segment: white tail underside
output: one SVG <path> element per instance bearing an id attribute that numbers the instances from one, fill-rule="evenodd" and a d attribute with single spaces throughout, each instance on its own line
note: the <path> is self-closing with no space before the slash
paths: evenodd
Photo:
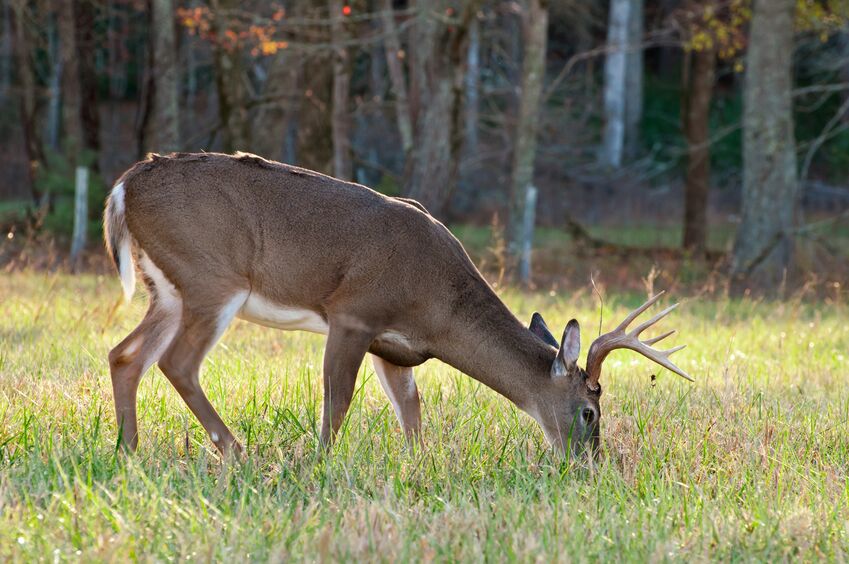
<path id="1" fill-rule="evenodd" d="M 117 252 L 119 267 L 119 275 L 123 290 L 125 301 L 131 301 L 135 288 L 135 271 L 132 253 L 132 241 L 129 233 L 126 229 L 125 212 L 125 187 L 123 182 L 119 182 L 113 187 L 109 203 L 110 208 L 107 212 L 113 219 L 110 224 L 123 226 L 123 232 L 113 236 L 117 244 Z"/>

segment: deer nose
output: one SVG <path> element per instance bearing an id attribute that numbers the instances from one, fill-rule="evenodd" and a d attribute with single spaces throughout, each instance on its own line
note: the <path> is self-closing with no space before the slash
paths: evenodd
<path id="1" fill-rule="evenodd" d="M 593 424 L 596 419 L 596 414 L 594 409 L 590 407 L 586 407 L 581 411 L 581 416 L 584 424 L 588 426 Z"/>

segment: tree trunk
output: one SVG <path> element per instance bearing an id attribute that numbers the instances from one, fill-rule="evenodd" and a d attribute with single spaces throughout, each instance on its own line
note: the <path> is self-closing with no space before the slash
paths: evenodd
<path id="1" fill-rule="evenodd" d="M 35 181 L 38 166 L 44 162 L 44 158 L 37 132 L 36 123 L 36 87 L 32 56 L 34 49 L 31 35 L 26 23 L 27 11 L 27 0 L 12 0 L 12 12 L 14 16 L 14 55 L 18 79 L 20 98 L 19 104 L 20 118 L 24 139 L 24 148 L 27 161 L 29 182 L 33 203 L 38 203 L 41 196 L 36 187 Z"/>
<path id="2" fill-rule="evenodd" d="M 545 0 L 527 0 L 527 6 L 523 24 L 523 32 L 525 48 L 520 87 L 519 109 L 514 144 L 509 217 L 510 248 L 513 255 L 517 255 L 521 248 L 522 238 L 522 223 L 525 213 L 528 188 L 533 182 L 540 100 L 545 74 L 545 64 L 548 22 L 547 4 Z"/>
<path id="3" fill-rule="evenodd" d="M 795 0 L 755 0 L 747 55 L 744 88 L 743 143 L 744 175 L 741 225 L 737 233 L 732 262 L 735 292 L 756 287 L 768 292 L 778 289 L 792 263 L 794 216 L 798 193 L 792 100 Z"/>
<path id="4" fill-rule="evenodd" d="M 333 77 L 331 61 L 326 51 L 314 54 L 305 60 L 304 68 L 310 70 L 303 73 L 301 91 L 308 94 L 299 98 L 298 110 L 294 118 L 297 122 L 296 137 L 297 165 L 329 174 L 333 173 L 332 127 L 329 109 L 332 103 Z"/>
<path id="5" fill-rule="evenodd" d="M 607 50 L 604 73 L 604 103 L 605 123 L 600 160 L 601 165 L 617 168 L 621 166 L 623 155 L 626 129 L 627 75 L 629 28 L 631 16 L 632 0 L 611 0 L 608 28 Z"/>
<path id="6" fill-rule="evenodd" d="M 138 157 L 143 158 L 149 145 L 148 138 L 154 100 L 155 80 L 153 47 L 148 40 L 145 45 L 143 55 L 144 59 L 143 64 L 138 65 L 140 70 L 139 75 L 139 98 L 137 110 L 135 127 Z M 153 25 L 152 0 L 146 0 L 146 26 L 145 35 L 150 38 Z"/>
<path id="7" fill-rule="evenodd" d="M 96 156 L 100 150 L 100 122 L 98 98 L 98 79 L 95 66 L 96 62 L 96 46 L 95 32 L 96 16 L 94 3 L 88 0 L 75 0 L 76 34 L 79 58 L 79 66 L 82 102 L 81 107 L 81 118 L 83 133 L 83 147 Z M 95 171 L 99 171 L 99 165 L 96 158 L 87 165 Z"/>
<path id="8" fill-rule="evenodd" d="M 72 163 L 76 164 L 83 141 L 83 132 L 81 116 L 81 93 L 79 63 L 79 55 L 77 46 L 75 24 L 74 3 L 70 0 L 60 0 L 56 2 L 57 8 L 57 25 L 60 47 L 60 55 L 62 63 L 62 144 L 68 157 Z"/>
<path id="9" fill-rule="evenodd" d="M 44 138 L 47 147 L 57 153 L 61 151 L 60 143 L 62 112 L 62 60 L 57 29 L 57 17 L 49 17 L 46 28 L 47 40 L 47 51 L 50 63 L 51 71 L 48 81 L 48 106 L 44 126 Z"/>
<path id="10" fill-rule="evenodd" d="M 382 105 L 387 93 L 387 62 L 385 45 L 375 42 L 369 48 L 369 88 L 372 99 Z M 384 30 L 382 22 L 376 21 L 369 24 L 369 33 L 379 36 Z M 352 57 L 356 61 L 356 56 Z"/>
<path id="11" fill-rule="evenodd" d="M 224 39 L 229 23 L 224 13 L 240 8 L 241 4 L 240 0 L 210 0 L 213 13 L 212 30 L 216 38 L 213 49 L 215 76 L 218 98 L 219 125 L 222 129 L 222 150 L 229 153 L 238 150 L 247 150 L 250 139 L 250 122 L 248 112 L 249 93 L 247 89 L 245 67 L 241 45 L 237 45 L 231 48 L 224 44 Z"/>
<path id="12" fill-rule="evenodd" d="M 333 39 L 333 86 L 331 123 L 333 144 L 333 172 L 336 177 L 345 180 L 352 180 L 351 139 L 351 114 L 349 106 L 350 76 L 350 68 L 348 48 L 345 44 L 347 37 L 343 16 L 343 5 L 342 0 L 329 0 L 328 4 L 330 11 L 332 41 Z"/>
<path id="13" fill-rule="evenodd" d="M 393 92 L 395 99 L 396 115 L 404 153 L 409 155 L 413 142 L 413 128 L 405 78 L 401 57 L 402 52 L 392 5 L 392 0 L 383 0 L 381 4 L 381 17 L 385 37 L 384 41 L 385 45 L 387 65 Z"/>
<path id="14" fill-rule="evenodd" d="M 198 89 L 198 58 L 194 37 L 187 37 L 181 44 L 180 50 L 184 51 L 184 60 L 183 71 L 185 78 L 185 95 L 182 102 L 183 108 L 183 115 L 188 123 L 192 123 L 195 118 L 196 104 Z"/>
<path id="15" fill-rule="evenodd" d="M 466 45 L 470 23 L 476 15 L 480 0 L 467 0 L 463 5 L 461 13 L 449 24 L 436 21 L 430 12 L 420 12 L 418 25 L 426 26 L 416 32 L 416 59 L 411 72 L 416 81 L 417 99 L 422 103 L 418 110 L 413 152 L 406 168 L 406 195 L 419 200 L 435 215 L 439 216 L 452 191 L 457 175 L 460 148 L 462 144 L 462 100 Z M 433 10 L 441 14 L 446 13 L 447 6 L 440 4 L 419 10 Z"/>
<path id="16" fill-rule="evenodd" d="M 3 1 L 2 16 L 3 25 L 2 32 L 2 41 L 0 44 L 0 58 L 0 93 L 0 101 L 5 102 L 10 90 L 12 75 L 13 59 L 12 28 L 11 24 L 12 16 L 10 4 L 11 0 Z"/>
<path id="17" fill-rule="evenodd" d="M 845 31 L 837 35 L 837 43 L 840 56 L 842 60 L 838 73 L 841 81 L 845 83 L 849 83 L 849 36 Z M 848 98 L 849 100 L 849 91 L 843 89 L 840 93 L 841 101 L 845 103 Z M 849 123 L 849 113 L 844 113 L 841 119 L 841 123 L 845 124 Z"/>
<path id="18" fill-rule="evenodd" d="M 470 25 L 469 39 L 466 62 L 467 70 L 465 77 L 465 150 L 468 155 L 473 156 L 477 153 L 478 145 L 478 121 L 480 98 L 479 94 L 480 84 L 480 26 L 477 18 L 474 18 Z"/>
<path id="19" fill-rule="evenodd" d="M 287 132 L 293 117 L 293 99 L 297 96 L 301 72 L 302 58 L 291 54 L 288 50 L 279 50 L 271 61 L 262 94 L 270 102 L 260 107 L 254 119 L 254 131 L 261 132 L 252 139 L 252 150 L 261 156 L 290 163 L 284 151 Z"/>
<path id="20" fill-rule="evenodd" d="M 126 64 L 122 64 L 121 53 L 123 44 L 121 39 L 127 31 L 125 21 L 116 6 L 121 0 L 108 0 L 107 7 L 108 28 L 112 31 L 109 35 L 107 67 L 109 87 L 109 98 L 114 99 L 122 99 L 126 94 L 129 72 Z"/>
<path id="21" fill-rule="evenodd" d="M 153 88 L 151 115 L 149 121 L 149 130 L 146 138 L 148 151 L 163 153 L 170 153 L 180 149 L 179 121 L 179 91 L 180 85 L 177 56 L 174 0 L 152 0 L 152 25 L 150 31 L 153 54 L 152 70 L 153 74 L 152 84 Z"/>
<path id="22" fill-rule="evenodd" d="M 432 214 L 439 214 L 450 193 L 450 185 L 455 177 L 453 155 L 451 148 L 453 107 L 456 103 L 450 77 L 441 77 L 436 83 L 430 93 L 427 104 L 420 110 L 419 121 L 405 185 L 407 196 L 420 201 Z"/>
<path id="23" fill-rule="evenodd" d="M 425 0 L 410 0 L 409 5 L 414 14 L 415 22 L 409 32 L 410 37 L 409 44 L 414 47 L 406 51 L 409 67 L 410 86 L 409 95 L 410 114 L 413 127 L 414 137 L 418 134 L 418 127 L 421 122 L 420 115 L 428 102 L 429 91 L 431 87 L 428 75 L 428 70 L 431 65 L 431 60 L 437 47 L 435 43 L 435 35 L 437 27 L 430 9 L 438 9 L 438 6 L 432 8 L 429 2 Z"/>
<path id="24" fill-rule="evenodd" d="M 685 95 L 682 120 L 688 147 L 688 157 L 686 177 L 683 246 L 697 256 L 703 256 L 706 250 L 708 225 L 708 200 L 710 180 L 710 129 L 709 124 L 711 100 L 714 86 L 716 62 L 716 53 L 712 48 L 692 52 L 691 57 L 684 58 L 688 67 L 692 56 L 692 64 L 690 68 L 685 69 L 685 76 L 689 77 L 685 86 Z"/>
<path id="25" fill-rule="evenodd" d="M 643 0 L 631 0 L 630 4 L 628 28 L 628 50 L 626 60 L 626 78 L 625 127 L 624 140 L 625 156 L 630 159 L 636 158 L 638 154 L 640 145 L 640 130 L 643 108 L 643 80 L 644 70 L 642 45 L 644 28 L 644 6 Z"/>

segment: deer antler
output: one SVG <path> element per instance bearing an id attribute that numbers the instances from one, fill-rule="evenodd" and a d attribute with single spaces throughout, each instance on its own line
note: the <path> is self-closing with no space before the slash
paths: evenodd
<path id="1" fill-rule="evenodd" d="M 639 335 L 645 330 L 667 315 L 677 307 L 677 303 L 665 309 L 647 321 L 642 323 L 631 331 L 626 333 L 627 326 L 657 301 L 665 292 L 660 292 L 628 315 L 616 329 L 597 338 L 590 347 L 587 362 L 588 379 L 587 384 L 590 389 L 597 390 L 603 361 L 611 351 L 623 348 L 633 350 L 690 381 L 695 381 L 688 374 L 669 360 L 669 355 L 682 349 L 687 345 L 677 346 L 667 350 L 656 350 L 650 346 L 673 334 L 674 330 L 653 338 L 643 341 L 639 340 Z"/>

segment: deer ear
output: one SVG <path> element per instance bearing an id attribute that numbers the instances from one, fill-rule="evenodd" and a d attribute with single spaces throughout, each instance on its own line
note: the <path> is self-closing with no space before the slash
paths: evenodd
<path id="1" fill-rule="evenodd" d="M 579 324 L 575 319 L 571 319 L 567 325 L 564 331 L 561 343 L 556 357 L 551 369 L 552 377 L 562 377 L 566 376 L 576 367 L 577 361 L 580 351 L 580 329 Z"/>
<path id="2" fill-rule="evenodd" d="M 542 316 L 537 312 L 535 312 L 532 317 L 531 321 L 529 325 L 529 330 L 547 344 L 548 344 L 554 347 L 558 347 L 558 343 L 556 339 L 549 330 Z"/>

